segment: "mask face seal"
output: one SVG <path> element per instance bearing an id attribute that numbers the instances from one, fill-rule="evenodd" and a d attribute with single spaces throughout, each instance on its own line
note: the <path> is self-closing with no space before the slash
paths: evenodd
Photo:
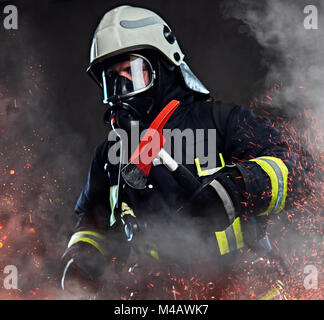
<path id="1" fill-rule="evenodd" d="M 105 116 L 105 124 L 108 118 L 115 117 L 117 127 L 129 130 L 130 122 L 136 120 L 141 121 L 143 125 L 149 120 L 149 116 L 154 104 L 153 94 L 152 93 L 154 82 L 156 75 L 149 60 L 143 56 L 138 54 L 126 54 L 116 60 L 111 60 L 102 67 L 101 72 L 102 80 L 101 84 L 103 91 L 104 98 L 103 102 L 109 106 Z"/>

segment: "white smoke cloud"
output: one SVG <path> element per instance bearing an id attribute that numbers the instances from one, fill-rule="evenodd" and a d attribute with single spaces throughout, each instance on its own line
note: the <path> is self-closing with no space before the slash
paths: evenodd
<path id="1" fill-rule="evenodd" d="M 322 17 L 324 10 L 323 2 L 315 1 L 319 17 L 318 20 L 318 29 L 313 29 L 307 30 L 304 25 L 304 21 L 308 14 L 304 14 L 304 9 L 308 3 L 304 1 L 282 1 L 278 0 L 257 2 L 256 1 L 242 0 L 240 1 L 227 1 L 223 3 L 223 7 L 225 15 L 239 19 L 249 26 L 250 30 L 250 35 L 254 37 L 263 48 L 264 63 L 269 67 L 269 72 L 266 79 L 266 85 L 269 86 L 275 82 L 282 81 L 284 85 L 282 97 L 284 98 L 283 102 L 293 103 L 297 107 L 305 107 L 304 102 L 296 100 L 298 88 L 302 86 L 306 88 L 306 95 L 308 100 L 315 109 L 324 109 L 324 94 L 322 89 L 324 84 L 324 57 L 323 52 L 324 48 L 323 33 L 324 26 Z"/>
<path id="2" fill-rule="evenodd" d="M 269 112 L 276 111 L 276 115 L 286 115 L 297 130 L 293 138 L 299 141 L 303 141 L 303 148 L 313 156 L 315 161 L 315 170 L 314 183 L 317 187 L 311 199 L 306 206 L 290 212 L 287 219 L 273 224 L 268 231 L 275 234 L 279 237 L 282 233 L 286 233 L 284 242 L 279 243 L 279 252 L 289 266 L 293 277 L 297 282 L 299 287 L 302 287 L 302 271 L 306 264 L 314 263 L 318 268 L 322 268 L 322 264 L 318 257 L 323 251 L 323 236 L 319 221 L 323 211 L 321 204 L 322 195 L 320 193 L 323 177 L 323 159 L 320 155 L 324 150 L 323 132 L 324 126 L 322 114 L 324 110 L 324 43 L 323 26 L 324 2 L 316 1 L 311 2 L 317 8 L 318 16 L 318 29 L 305 29 L 304 21 L 308 14 L 304 14 L 304 8 L 311 3 L 305 1 L 290 1 L 268 0 L 260 2 L 247 0 L 238 1 L 223 1 L 222 7 L 224 14 L 227 18 L 234 18 L 242 21 L 245 25 L 244 30 L 248 30 L 249 36 L 254 37 L 262 47 L 263 63 L 267 66 L 269 71 L 265 78 L 264 92 L 255 92 L 260 97 L 266 96 L 268 90 L 276 83 L 283 83 L 279 93 L 273 99 L 272 104 L 267 106 Z M 296 228 L 288 224 L 291 218 L 300 226 Z M 312 117 L 307 118 L 306 108 L 311 110 Z"/>

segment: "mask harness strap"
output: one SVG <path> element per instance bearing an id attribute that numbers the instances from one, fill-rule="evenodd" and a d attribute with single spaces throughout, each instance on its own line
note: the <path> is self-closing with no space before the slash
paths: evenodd
<path id="1" fill-rule="evenodd" d="M 120 155 L 119 164 L 118 175 L 117 184 L 116 203 L 115 208 L 119 209 L 117 208 L 121 207 L 119 205 L 121 201 L 120 197 L 121 179 L 121 173 L 123 157 L 124 156 L 123 149 L 123 141 L 121 137 L 116 129 L 114 125 L 115 121 L 115 118 L 112 118 L 110 123 L 112 128 L 112 129 L 116 135 L 120 144 Z M 111 221 L 110 226 L 111 226 L 116 222 L 115 217 L 113 217 L 113 221 Z M 109 163 L 108 154 L 107 155 L 107 164 Z"/>

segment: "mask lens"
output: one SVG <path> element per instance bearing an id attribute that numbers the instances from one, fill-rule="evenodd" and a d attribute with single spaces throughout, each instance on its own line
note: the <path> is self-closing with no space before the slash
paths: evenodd
<path id="1" fill-rule="evenodd" d="M 148 60 L 143 57 L 135 55 L 130 55 L 121 61 L 113 64 L 105 69 L 102 74 L 103 80 L 103 86 L 106 103 L 115 98 L 122 98 L 129 97 L 141 92 L 145 91 L 151 87 L 153 83 L 153 70 Z"/>

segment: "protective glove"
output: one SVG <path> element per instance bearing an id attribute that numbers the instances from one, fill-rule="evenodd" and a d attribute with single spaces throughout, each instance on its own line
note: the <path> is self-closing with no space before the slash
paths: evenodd
<path id="1" fill-rule="evenodd" d="M 241 175 L 235 167 L 229 167 L 202 179 L 200 187 L 192 194 L 186 193 L 183 197 L 182 201 L 184 204 L 179 211 L 189 212 L 194 217 L 199 217 L 203 219 L 207 218 L 210 221 L 216 219 L 218 223 L 216 225 L 220 228 L 224 228 L 240 214 L 239 208 L 240 208 L 239 204 L 241 200 L 240 190 L 242 189 L 242 182 L 237 178 Z"/>
<path id="2" fill-rule="evenodd" d="M 105 252 L 103 246 L 103 237 L 97 233 L 89 231 L 82 231 L 74 234 L 71 239 L 68 246 L 61 259 L 62 265 L 62 273 L 61 284 L 63 291 L 67 287 L 67 283 L 71 283 L 75 280 L 84 286 L 96 289 L 99 284 L 99 280 L 105 269 Z"/>
<path id="3" fill-rule="evenodd" d="M 247 212 L 244 205 L 246 202 L 244 195 L 246 190 L 243 178 L 239 170 L 234 166 L 227 166 L 206 180 L 204 184 L 209 188 L 208 193 L 203 189 L 193 199 L 197 201 L 199 207 L 206 203 L 207 214 L 212 214 L 217 212 L 219 219 L 216 221 L 217 225 L 216 231 L 224 231 L 230 234 L 234 232 L 236 239 L 236 243 L 239 243 L 238 239 L 242 239 L 242 243 L 257 252 L 268 252 L 272 249 L 266 234 L 266 229 L 268 220 L 268 216 L 262 216 L 252 215 Z M 210 186 L 213 185 L 214 193 L 211 193 Z M 208 198 L 214 198 L 213 202 Z M 232 239 L 227 239 L 229 243 Z"/>

